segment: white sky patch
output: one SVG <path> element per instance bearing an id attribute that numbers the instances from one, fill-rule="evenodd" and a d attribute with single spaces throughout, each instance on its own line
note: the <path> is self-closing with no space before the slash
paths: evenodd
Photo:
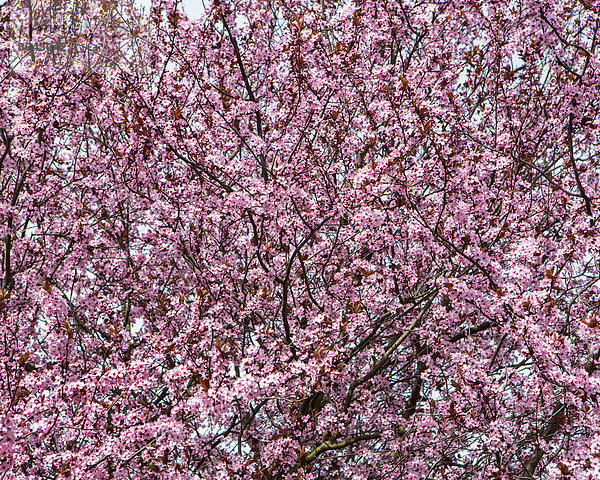
<path id="1" fill-rule="evenodd" d="M 513 52 L 511 56 L 511 66 L 513 71 L 525 65 L 525 63 L 516 52 Z"/>
<path id="2" fill-rule="evenodd" d="M 199 19 L 203 13 L 209 5 L 209 0 L 184 0 L 180 2 L 180 6 L 182 9 L 191 20 Z M 134 0 L 134 3 L 143 10 L 145 14 L 148 14 L 152 5 L 152 0 Z"/>
<path id="3" fill-rule="evenodd" d="M 150 10 L 151 4 L 151 0 L 134 0 L 134 4 L 139 8 L 146 14 L 148 14 Z"/>
<path id="4" fill-rule="evenodd" d="M 144 323 L 143 318 L 139 317 L 135 321 L 133 325 L 131 325 L 131 333 L 132 335 L 136 335 L 140 332 L 144 325 Z"/>
<path id="5" fill-rule="evenodd" d="M 209 5 L 208 0 L 185 0 L 181 3 L 183 3 L 183 10 L 191 20 L 199 19 Z"/>

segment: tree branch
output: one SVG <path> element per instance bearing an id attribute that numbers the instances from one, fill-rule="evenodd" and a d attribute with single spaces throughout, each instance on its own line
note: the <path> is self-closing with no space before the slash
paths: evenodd
<path id="1" fill-rule="evenodd" d="M 301 458 L 301 465 L 307 465 L 311 463 L 321 454 L 327 451 L 343 449 L 356 443 L 367 440 L 377 439 L 381 438 L 381 434 L 377 433 L 365 434 L 354 437 L 338 443 L 334 443 L 333 441 L 325 441 L 316 447 L 309 453 Z"/>
<path id="2" fill-rule="evenodd" d="M 437 294 L 437 289 L 430 294 L 429 299 L 423 307 L 420 313 L 411 324 L 406 331 L 402 334 L 390 345 L 376 365 L 363 377 L 354 381 L 350 386 L 348 390 L 344 404 L 345 411 L 350 405 L 355 389 L 374 377 L 381 371 L 388 366 L 391 360 L 391 357 L 394 352 L 410 334 L 413 330 L 419 326 L 425 314 L 428 310 Z"/>
<path id="3" fill-rule="evenodd" d="M 256 113 L 257 128 L 258 134 L 262 139 L 263 135 L 262 119 L 257 100 L 250 84 L 249 79 L 244 66 L 237 41 L 233 35 L 223 15 L 222 20 L 234 49 L 234 52 L 246 90 L 250 99 L 253 103 L 257 104 Z M 259 155 L 260 160 L 261 172 L 263 178 L 267 183 L 268 179 L 268 171 L 264 154 Z"/>
<path id="4" fill-rule="evenodd" d="M 587 195 L 581 182 L 577 168 L 574 155 L 573 140 L 573 123 L 574 115 L 572 112 L 569 116 L 568 131 L 568 142 L 569 152 L 571 164 L 573 168 L 575 179 L 580 193 L 580 197 L 584 199 L 586 212 L 589 216 L 592 216 L 591 204 L 591 200 Z"/>
<path id="5" fill-rule="evenodd" d="M 558 429 L 560 423 L 561 415 L 565 408 L 564 403 L 556 402 L 553 413 L 546 427 L 542 433 L 541 438 L 547 441 L 554 435 Z M 537 444 L 535 449 L 525 465 L 523 474 L 519 480 L 530 480 L 534 478 L 535 471 L 545 452 Z"/>

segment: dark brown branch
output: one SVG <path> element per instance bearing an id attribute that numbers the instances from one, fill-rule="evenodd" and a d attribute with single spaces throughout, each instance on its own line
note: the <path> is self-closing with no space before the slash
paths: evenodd
<path id="1" fill-rule="evenodd" d="M 497 324 L 486 321 L 479 325 L 475 327 L 470 328 L 465 331 L 455 335 L 450 339 L 450 342 L 454 343 L 459 341 L 469 336 L 486 330 L 495 326 Z"/>
<path id="2" fill-rule="evenodd" d="M 13 215 L 9 213 L 7 225 L 8 232 L 5 236 L 4 241 L 3 264 L 4 275 L 2 281 L 2 290 L 7 291 L 11 289 L 13 285 L 13 277 L 11 261 L 12 243 Z M 11 200 L 11 206 L 15 208 L 19 196 L 24 186 L 26 177 L 31 166 L 28 166 L 23 172 L 16 184 Z M 7 149 L 8 150 L 10 143 L 9 139 L 4 141 Z"/>
<path id="3" fill-rule="evenodd" d="M 564 45 L 576 48 L 585 54 L 588 59 L 591 55 L 590 52 L 583 47 L 579 45 L 569 42 L 565 39 L 562 36 L 555 26 L 550 22 L 541 10 L 541 16 L 544 21 L 548 24 L 555 34 L 560 41 Z"/>
<path id="4" fill-rule="evenodd" d="M 553 413 L 540 437 L 546 441 L 550 440 L 559 428 L 560 422 L 565 405 L 557 401 L 554 408 Z M 521 476 L 521 480 L 530 480 L 534 478 L 534 474 L 539 463 L 544 455 L 544 451 L 537 444 L 535 449 L 525 465 L 523 475 Z"/>
<path id="5" fill-rule="evenodd" d="M 169 145 L 166 147 L 178 158 L 183 161 L 198 173 L 202 173 L 212 180 L 227 192 L 229 193 L 233 192 L 233 188 L 226 184 L 207 169 L 202 166 L 195 163 L 188 159 L 184 156 L 179 153 L 176 149 Z"/>
<path id="6" fill-rule="evenodd" d="M 331 216 L 328 216 L 315 227 L 310 227 L 310 232 L 298 245 L 295 249 L 287 265 L 285 276 L 283 280 L 277 279 L 282 285 L 283 290 L 282 295 L 282 319 L 285 331 L 285 343 L 290 346 L 294 358 L 296 358 L 296 350 L 291 339 L 291 333 L 288 318 L 288 308 L 287 301 L 289 293 L 289 284 L 292 266 L 301 249 L 326 222 L 330 220 Z"/>
<path id="7" fill-rule="evenodd" d="M 499 287 L 498 286 L 493 279 L 490 273 L 484 268 L 481 265 L 477 260 L 466 254 L 458 248 L 451 242 L 438 232 L 433 229 L 425 220 L 421 214 L 416 204 L 412 200 L 407 190 L 406 194 L 406 198 L 410 204 L 413 210 L 415 210 L 423 222 L 423 225 L 429 230 L 433 237 L 439 240 L 448 250 L 453 251 L 470 262 L 474 266 L 482 273 L 484 274 L 493 290 L 497 291 Z"/>
<path id="8" fill-rule="evenodd" d="M 10 152 L 10 149 L 11 143 L 14 137 L 10 135 L 8 135 L 4 128 L 0 128 L 0 140 L 4 144 L 5 148 L 4 152 L 0 158 L 0 171 L 1 171 L 3 167 L 4 161 Z"/>
<path id="9" fill-rule="evenodd" d="M 421 375 L 426 369 L 426 365 L 423 361 L 419 361 L 417 367 L 415 375 L 415 380 L 409 401 L 408 401 L 406 410 L 403 415 L 407 420 L 414 414 L 416 410 L 416 406 L 420 398 L 420 394 L 423 383 Z"/>
<path id="10" fill-rule="evenodd" d="M 224 17 L 222 17 L 222 20 L 231 42 L 234 49 L 234 53 L 238 64 L 245 88 L 251 101 L 257 105 L 256 110 L 257 131 L 259 136 L 263 139 L 262 117 L 259 109 L 258 102 L 253 91 L 242 60 L 238 44 L 229 27 Z M 268 171 L 264 154 L 259 154 L 262 178 L 266 181 L 268 181 Z"/>
<path id="11" fill-rule="evenodd" d="M 257 226 L 250 211 L 251 210 L 246 210 L 246 212 L 252 225 L 254 237 L 256 238 L 257 246 L 257 258 L 261 267 L 266 273 L 270 273 L 269 269 L 264 262 L 260 253 L 260 248 L 258 232 Z M 275 280 L 279 283 L 283 282 L 279 277 L 275 276 Z"/>
<path id="12" fill-rule="evenodd" d="M 573 123 L 574 115 L 572 112 L 569 116 L 568 130 L 567 134 L 570 159 L 571 165 L 573 168 L 575 179 L 579 190 L 580 196 L 584 200 L 585 204 L 586 213 L 590 216 L 592 216 L 591 201 L 587 195 L 581 182 L 578 170 L 576 164 L 574 155 L 573 140 Z"/>
<path id="13" fill-rule="evenodd" d="M 437 294 L 437 290 L 436 290 L 430 294 L 428 300 L 421 310 L 420 314 L 417 316 L 405 332 L 398 336 L 387 349 L 377 364 L 364 376 L 354 381 L 350 386 L 348 390 L 344 404 L 344 409 L 347 409 L 351 403 L 353 394 L 356 389 L 377 375 L 390 364 L 392 355 L 395 351 L 410 334 L 413 330 L 419 326 L 426 313 L 429 309 L 433 301 Z"/>

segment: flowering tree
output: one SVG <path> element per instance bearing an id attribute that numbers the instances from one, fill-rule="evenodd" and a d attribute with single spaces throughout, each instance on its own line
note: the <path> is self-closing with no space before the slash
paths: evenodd
<path id="1" fill-rule="evenodd" d="M 215 0 L 197 21 L 189 21 L 173 1 L 155 2 L 148 17 L 140 17 L 132 6 L 89 0 L 32 3 L 13 0 L 1 6 L 0 209 L 2 248 L 0 307 L 0 479 L 600 479 L 599 178 L 600 10 L 593 0 L 436 1 L 388 0 L 347 1 Z"/>

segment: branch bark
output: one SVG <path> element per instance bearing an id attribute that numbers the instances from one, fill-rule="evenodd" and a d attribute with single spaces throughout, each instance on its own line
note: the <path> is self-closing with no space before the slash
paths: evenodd
<path id="1" fill-rule="evenodd" d="M 555 434 L 559 427 L 561 415 L 564 410 L 565 406 L 563 403 L 557 402 L 554 408 L 553 413 L 540 437 L 547 441 Z M 523 475 L 520 478 L 520 480 L 530 480 L 534 478 L 534 474 L 545 452 L 536 444 L 535 450 L 529 458 L 524 467 Z"/>
<path id="2" fill-rule="evenodd" d="M 311 463 L 321 454 L 327 451 L 343 449 L 356 443 L 367 440 L 377 439 L 381 438 L 381 434 L 377 433 L 365 434 L 354 437 L 338 443 L 334 443 L 333 441 L 325 441 L 316 447 L 309 453 L 302 458 L 301 463 L 303 465 L 307 465 Z"/>
<path id="3" fill-rule="evenodd" d="M 592 216 L 591 201 L 589 197 L 586 193 L 581 181 L 578 170 L 576 164 L 574 155 L 573 140 L 573 125 L 574 115 L 572 112 L 569 116 L 568 129 L 567 135 L 568 139 L 568 143 L 569 153 L 571 165 L 573 167 L 574 175 L 579 190 L 580 196 L 584 201 L 586 212 L 588 216 Z"/>
<path id="4" fill-rule="evenodd" d="M 356 389 L 374 377 L 389 365 L 391 360 L 392 355 L 395 351 L 410 334 L 413 330 L 419 326 L 425 314 L 429 309 L 437 294 L 437 290 L 433 291 L 428 300 L 421 310 L 420 314 L 415 319 L 404 333 L 397 337 L 394 342 L 390 345 L 376 365 L 364 376 L 354 381 L 350 386 L 348 390 L 344 404 L 344 408 L 346 411 L 352 401 L 352 397 Z"/>
<path id="5" fill-rule="evenodd" d="M 223 15 L 222 20 L 231 42 L 234 49 L 234 53 L 237 61 L 245 88 L 251 101 L 256 104 L 256 111 L 257 131 L 259 136 L 263 139 L 262 117 L 259 109 L 258 102 L 250 84 L 249 78 L 246 72 L 241 56 L 238 44 Z M 259 156 L 261 171 L 261 175 L 266 183 L 268 180 L 268 168 L 267 168 L 265 155 L 261 153 Z"/>

